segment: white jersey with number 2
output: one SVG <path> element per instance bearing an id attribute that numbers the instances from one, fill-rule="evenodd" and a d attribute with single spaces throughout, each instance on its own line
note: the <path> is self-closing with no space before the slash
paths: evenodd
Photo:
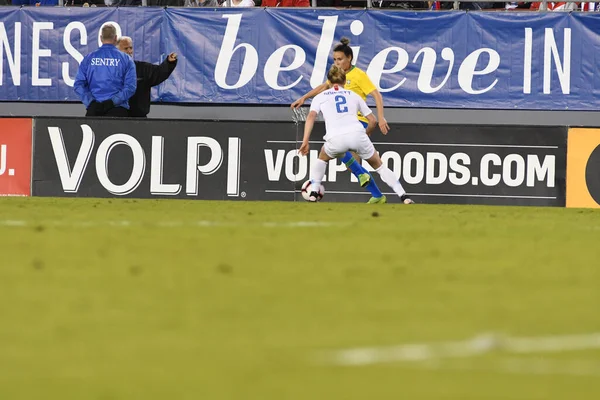
<path id="1" fill-rule="evenodd" d="M 321 112 L 325 121 L 326 131 L 325 140 L 338 136 L 351 133 L 365 132 L 364 126 L 357 118 L 357 114 L 359 110 L 364 116 L 371 114 L 372 112 L 365 102 L 360 96 L 353 92 L 342 88 L 336 85 L 332 88 L 325 91 L 317 95 L 313 100 L 311 104 L 310 111 Z"/>

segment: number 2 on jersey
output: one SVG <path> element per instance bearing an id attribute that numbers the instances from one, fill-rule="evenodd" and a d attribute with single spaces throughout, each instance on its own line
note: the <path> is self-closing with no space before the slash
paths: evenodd
<path id="1" fill-rule="evenodd" d="M 337 95 L 335 98 L 336 104 L 336 108 L 338 113 L 344 113 L 348 112 L 348 108 L 346 104 L 346 99 L 345 97 L 341 95 Z"/>

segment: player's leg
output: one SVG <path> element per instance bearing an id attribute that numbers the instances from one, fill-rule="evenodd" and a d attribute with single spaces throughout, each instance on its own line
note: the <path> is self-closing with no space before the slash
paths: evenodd
<path id="1" fill-rule="evenodd" d="M 328 152 L 332 152 L 330 145 L 329 147 L 327 141 L 324 146 L 321 148 L 318 159 L 314 163 L 311 169 L 310 174 L 310 178 L 311 184 L 318 188 L 322 181 L 325 174 L 328 161 L 335 157 L 328 155 Z"/>
<path id="2" fill-rule="evenodd" d="M 371 179 L 371 177 L 365 169 L 363 168 L 350 151 L 347 151 L 341 159 L 346 166 L 358 179 L 361 187 L 364 187 L 368 185 Z"/>
<path id="3" fill-rule="evenodd" d="M 346 166 L 358 179 L 361 187 L 367 187 L 367 190 L 371 193 L 372 197 L 369 201 L 369 203 L 385 202 L 385 198 L 370 174 L 361 164 L 359 159 L 357 160 L 352 153 L 347 151 L 342 158 L 342 161 Z M 367 123 L 360 121 L 366 129 Z"/>
<path id="4" fill-rule="evenodd" d="M 359 152 L 373 168 L 380 175 L 382 179 L 401 199 L 404 204 L 413 204 L 414 202 L 406 193 L 402 185 L 393 172 L 383 164 L 381 159 L 369 139 L 365 137 Z"/>
<path id="5" fill-rule="evenodd" d="M 357 154 L 353 153 L 357 166 L 358 164 L 363 172 L 362 176 L 367 175 L 368 179 L 366 186 L 367 190 L 371 193 L 372 196 L 368 203 L 372 204 L 377 203 L 386 203 L 386 198 L 378 187 L 375 181 L 370 173 L 362 166 L 361 159 Z M 360 184 L 364 187 L 365 185 Z M 359 179 L 360 182 L 360 176 Z"/>

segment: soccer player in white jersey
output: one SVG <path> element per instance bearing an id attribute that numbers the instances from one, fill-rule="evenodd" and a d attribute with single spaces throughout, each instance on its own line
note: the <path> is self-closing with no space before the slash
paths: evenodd
<path id="1" fill-rule="evenodd" d="M 329 160 L 343 156 L 348 151 L 354 151 L 363 159 L 367 161 L 381 177 L 384 182 L 394 190 L 404 204 L 414 204 L 413 200 L 408 197 L 400 182 L 396 178 L 393 172 L 383 164 L 370 139 L 367 135 L 365 128 L 356 117 L 358 111 L 368 119 L 368 123 L 372 128 L 377 121 L 363 99 L 355 93 L 344 89 L 346 78 L 345 72 L 333 65 L 328 73 L 328 79 L 334 87 L 317 95 L 312 102 L 305 126 L 303 141 L 299 151 L 303 155 L 307 155 L 309 151 L 309 141 L 317 115 L 322 112 L 326 127 L 325 143 L 320 152 L 319 157 L 311 169 L 310 178 L 312 184 L 319 187 L 325 174 L 327 164 Z"/>

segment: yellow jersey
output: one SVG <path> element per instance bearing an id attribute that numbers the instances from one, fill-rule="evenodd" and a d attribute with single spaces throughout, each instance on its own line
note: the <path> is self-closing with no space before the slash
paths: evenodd
<path id="1" fill-rule="evenodd" d="M 359 95 L 362 99 L 366 101 L 366 97 L 372 92 L 376 89 L 376 88 L 368 76 L 364 71 L 359 68 L 352 66 L 350 70 L 346 74 L 347 81 L 344 88 L 353 92 Z M 369 122 L 359 111 L 358 116 L 358 120 L 365 122 Z M 327 82 L 331 85 L 329 81 Z"/>

